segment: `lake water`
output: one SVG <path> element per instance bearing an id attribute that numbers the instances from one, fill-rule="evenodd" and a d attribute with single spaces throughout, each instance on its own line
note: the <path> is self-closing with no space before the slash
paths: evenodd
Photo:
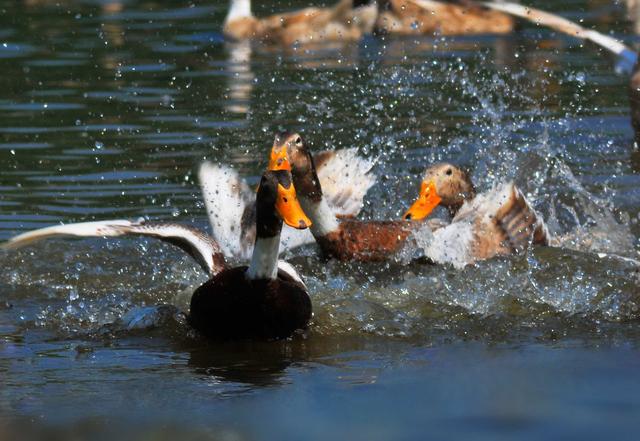
<path id="1" fill-rule="evenodd" d="M 275 131 L 285 129 L 302 132 L 313 150 L 353 147 L 376 159 L 378 182 L 368 195 L 362 218 L 398 218 L 416 194 L 420 172 L 430 162 L 448 160 L 469 168 L 479 190 L 488 190 L 494 183 L 514 179 L 546 219 L 560 246 L 534 249 L 525 255 L 488 261 L 462 270 L 402 262 L 370 266 L 320 261 L 312 245 L 286 256 L 302 273 L 312 293 L 315 317 L 307 334 L 282 342 L 209 344 L 193 336 L 181 316 L 163 304 L 186 308 L 191 292 L 206 279 L 191 260 L 168 245 L 137 239 L 54 240 L 0 256 L 0 438 L 101 439 L 312 440 L 519 439 L 635 439 L 640 411 L 640 269 L 631 259 L 639 258 L 640 162 L 628 117 L 627 75 L 615 72 L 615 60 L 594 48 L 527 24 L 505 37 L 375 39 L 341 47 L 292 48 L 285 51 L 225 42 L 219 31 L 227 2 L 126 1 L 121 4 L 97 0 L 0 0 L 0 241 L 27 230 L 63 222 L 144 217 L 182 222 L 209 229 L 195 171 L 203 159 L 231 164 L 256 184 Z M 633 43 L 637 40 L 620 4 L 581 1 L 535 3 Z M 259 13 L 304 6 L 300 1 L 284 4 L 270 0 L 258 4 Z"/>

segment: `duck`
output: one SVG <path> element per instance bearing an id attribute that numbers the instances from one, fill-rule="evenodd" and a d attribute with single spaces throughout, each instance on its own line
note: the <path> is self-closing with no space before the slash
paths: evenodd
<path id="1" fill-rule="evenodd" d="M 251 13 L 251 0 L 230 0 L 230 7 L 223 26 L 223 33 L 229 40 L 255 40 L 263 43 L 287 46 L 317 43 L 355 41 L 360 40 L 363 36 L 372 32 L 377 15 L 377 6 L 375 1 L 349 0 L 341 0 L 332 7 L 309 7 L 298 11 L 276 14 L 263 18 L 257 18 Z"/>
<path id="2" fill-rule="evenodd" d="M 216 164 L 205 160 L 199 167 L 198 176 L 213 237 L 223 250 L 225 255 L 238 260 L 248 260 L 251 254 L 256 232 L 255 215 L 256 194 L 236 170 L 226 164 Z M 356 148 L 320 151 L 313 156 L 317 173 L 328 207 L 332 214 L 339 218 L 355 218 L 363 208 L 365 195 L 376 182 L 377 177 L 372 170 L 376 160 L 360 156 Z M 281 236 L 280 250 L 283 252 L 316 242 L 310 230 L 285 229 Z M 291 135 L 286 132 L 275 134 L 273 145 L 279 145 Z"/>
<path id="3" fill-rule="evenodd" d="M 262 175 L 256 198 L 256 234 L 252 256 L 249 265 L 231 267 L 227 263 L 224 254 L 216 241 L 198 229 L 176 223 L 121 220 L 100 221 L 53 226 L 21 234 L 1 246 L 6 250 L 19 248 L 43 239 L 66 236 L 81 237 L 103 237 L 142 236 L 156 238 L 174 245 L 186 252 L 208 273 L 210 279 L 195 290 L 191 298 L 187 322 L 200 334 L 212 339 L 280 339 L 292 336 L 295 332 L 306 328 L 312 316 L 312 306 L 308 290 L 302 279 L 291 265 L 278 259 L 278 251 L 283 223 L 297 229 L 306 229 L 312 224 L 299 205 L 290 170 L 282 169 L 268 170 Z"/>
<path id="4" fill-rule="evenodd" d="M 449 163 L 439 163 L 426 168 L 421 182 L 419 196 L 402 217 L 406 220 L 419 222 L 424 220 L 439 204 L 447 208 L 451 216 L 450 222 L 431 223 L 426 235 L 416 235 L 426 257 L 433 262 L 440 264 L 450 264 L 457 268 L 495 257 L 522 253 L 531 245 L 549 246 L 550 234 L 542 217 L 536 212 L 520 189 L 512 182 L 500 183 L 478 196 L 468 173 Z"/>
<path id="5" fill-rule="evenodd" d="M 418 198 L 400 220 L 365 221 L 352 218 L 340 219 L 333 214 L 324 196 L 322 187 L 315 168 L 314 160 L 300 135 L 294 133 L 274 144 L 272 148 L 270 168 L 275 167 L 274 158 L 290 163 L 293 178 L 302 208 L 312 221 L 311 232 L 325 257 L 346 261 L 378 262 L 393 259 L 406 247 L 416 247 L 425 231 L 436 239 L 429 242 L 427 257 L 435 263 L 450 264 L 459 268 L 497 255 L 514 253 L 527 248 L 531 234 L 536 244 L 546 244 L 548 233 L 540 217 L 513 183 L 508 183 L 478 197 L 468 173 L 449 163 L 435 164 L 425 169 Z M 438 205 L 448 209 L 452 216 L 451 222 L 427 218 Z M 453 253 L 448 253 L 449 242 L 463 231 L 465 235 L 455 245 L 460 249 Z"/>
<path id="6" fill-rule="evenodd" d="M 502 12 L 491 9 L 471 0 L 438 1 L 432 0 L 379 0 L 379 12 L 375 25 L 375 32 L 381 34 L 416 35 L 440 35 L 444 36 L 459 35 L 490 34 L 505 34 L 513 31 L 515 22 L 511 16 Z"/>

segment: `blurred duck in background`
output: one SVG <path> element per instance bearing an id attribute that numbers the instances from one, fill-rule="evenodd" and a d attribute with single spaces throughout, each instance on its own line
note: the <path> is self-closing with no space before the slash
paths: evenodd
<path id="1" fill-rule="evenodd" d="M 289 46 L 297 44 L 302 45 L 340 41 L 356 41 L 361 39 L 364 35 L 372 32 L 377 15 L 377 6 L 374 0 L 370 2 L 355 0 L 341 0 L 331 8 L 309 7 L 298 11 L 276 14 L 263 18 L 257 18 L 251 13 L 251 0 L 230 0 L 230 8 L 225 20 L 223 28 L 224 35 L 233 40 L 253 40 L 265 43 Z"/>
<path id="2" fill-rule="evenodd" d="M 471 0 L 449 1 L 417 0 L 379 0 L 379 14 L 375 24 L 376 32 L 380 33 L 406 35 L 427 35 L 434 34 L 447 36 L 452 35 L 497 34 L 503 34 L 512 32 L 514 25 L 514 18 L 504 13 L 490 9 L 481 4 Z"/>

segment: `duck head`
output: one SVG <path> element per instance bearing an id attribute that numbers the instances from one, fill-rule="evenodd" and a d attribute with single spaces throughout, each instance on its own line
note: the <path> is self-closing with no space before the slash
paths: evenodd
<path id="1" fill-rule="evenodd" d="M 257 194 L 256 205 L 257 237 L 272 237 L 279 233 L 283 222 L 296 229 L 305 229 L 311 226 L 311 222 L 300 206 L 292 179 L 290 170 L 282 169 L 268 170 L 263 174 Z"/>
<path id="2" fill-rule="evenodd" d="M 442 205 L 448 208 L 452 216 L 457 212 L 465 201 L 474 198 L 476 193 L 468 173 L 453 165 L 448 163 L 442 163 L 431 166 L 426 169 L 421 183 L 421 187 L 419 197 L 402 217 L 407 220 L 421 220 L 428 216 L 438 205 Z"/>
<path id="3" fill-rule="evenodd" d="M 302 137 L 297 133 L 282 132 L 276 135 L 272 149 L 269 168 L 287 168 L 291 170 L 293 181 L 299 194 L 303 197 L 313 202 L 319 202 L 322 197 L 322 190 L 317 174 L 313 158 Z"/>

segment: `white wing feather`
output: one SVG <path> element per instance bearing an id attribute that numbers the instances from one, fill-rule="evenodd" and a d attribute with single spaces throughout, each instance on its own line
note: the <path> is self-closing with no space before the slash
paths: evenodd
<path id="1" fill-rule="evenodd" d="M 538 9 L 527 6 L 509 2 L 482 2 L 484 6 L 504 13 L 519 17 L 539 25 L 547 27 L 574 37 L 592 42 L 622 58 L 627 64 L 626 68 L 631 70 L 637 61 L 637 53 L 615 38 L 605 35 L 594 30 L 585 28 L 561 16 Z M 412 0 L 413 2 L 418 3 L 425 0 Z"/>
<path id="2" fill-rule="evenodd" d="M 79 223 L 52 226 L 24 233 L 13 238 L 4 244 L 0 245 L 1 249 L 11 250 L 20 248 L 42 240 L 59 237 L 117 237 L 129 235 L 153 237 L 170 243 L 182 249 L 195 259 L 209 274 L 216 274 L 224 265 L 224 261 L 218 244 L 207 235 L 194 228 L 174 223 L 152 222 L 148 223 L 141 219 L 137 221 L 114 220 Z"/>
<path id="3" fill-rule="evenodd" d="M 368 158 L 364 158 L 359 155 L 356 148 L 336 150 L 333 155 L 316 170 L 318 175 L 324 196 L 328 204 L 336 215 L 347 216 L 357 216 L 364 206 L 364 198 L 367 192 L 376 183 L 376 175 L 371 172 L 375 160 Z"/>
<path id="4" fill-rule="evenodd" d="M 244 248 L 241 243 L 241 220 L 247 204 L 255 202 L 255 193 L 251 192 L 247 184 L 239 175 L 236 170 L 226 166 L 204 162 L 200 167 L 198 175 L 213 236 L 220 246 L 226 256 L 233 256 L 237 258 L 248 259 L 253 243 Z"/>
<path id="5" fill-rule="evenodd" d="M 241 220 L 247 206 L 255 202 L 255 195 L 235 170 L 229 167 L 206 162 L 201 165 L 198 175 L 214 237 L 226 255 L 245 260 L 249 260 L 253 244 L 242 243 L 242 231 Z M 375 161 L 359 156 L 356 148 L 335 151 L 317 170 L 324 196 L 335 215 L 348 216 L 355 216 L 361 211 L 366 193 L 376 183 L 376 177 L 371 171 Z M 309 230 L 298 230 L 284 227 L 281 236 L 281 251 L 288 250 L 314 242 L 314 238 Z M 250 233 L 247 237 L 255 237 Z M 248 227 L 255 228 L 255 224 Z"/>

